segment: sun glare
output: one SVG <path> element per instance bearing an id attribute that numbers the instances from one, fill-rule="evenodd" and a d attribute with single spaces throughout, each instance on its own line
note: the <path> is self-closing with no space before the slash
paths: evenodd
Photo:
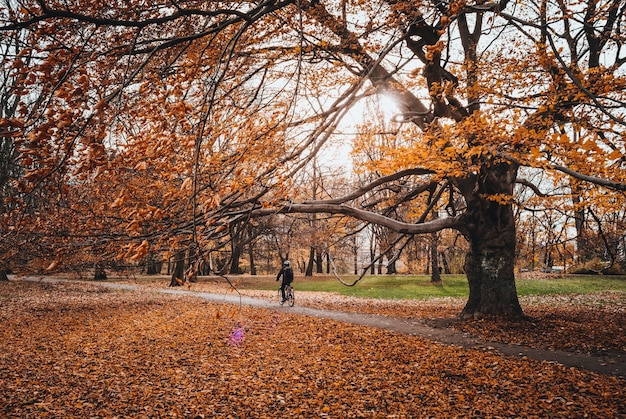
<path id="1" fill-rule="evenodd" d="M 334 136 L 318 154 L 318 162 L 323 166 L 335 169 L 339 167 L 343 168 L 346 173 L 350 172 L 352 165 L 352 160 L 350 153 L 352 141 L 354 137 L 360 131 L 359 127 L 364 125 L 379 124 L 381 123 L 386 124 L 396 121 L 400 114 L 400 110 L 397 105 L 396 101 L 389 95 L 380 94 L 382 95 L 373 95 L 354 102 L 347 111 L 336 128 Z M 321 103 L 327 103 L 322 100 Z"/>
<path id="2" fill-rule="evenodd" d="M 387 95 L 377 95 L 365 100 L 359 101 L 352 106 L 346 115 L 344 123 L 349 126 L 354 127 L 367 122 L 381 118 L 386 122 L 390 122 L 395 120 L 400 112 L 398 107 L 394 99 Z"/>
<path id="3" fill-rule="evenodd" d="M 377 96 L 379 109 L 383 116 L 383 117 L 386 122 L 394 121 L 400 112 L 396 102 L 393 98 L 388 95 L 382 95 Z"/>

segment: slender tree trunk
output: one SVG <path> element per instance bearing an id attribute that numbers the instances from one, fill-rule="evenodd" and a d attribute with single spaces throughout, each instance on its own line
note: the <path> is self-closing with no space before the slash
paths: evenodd
<path id="1" fill-rule="evenodd" d="M 240 261 L 243 248 L 238 243 L 234 243 L 232 247 L 232 256 L 231 263 L 229 271 L 230 274 L 239 274 L 243 273 L 243 272 L 240 266 Z M 232 242 L 235 242 L 234 238 Z"/>
<path id="2" fill-rule="evenodd" d="M 248 243 L 248 252 L 250 268 L 250 274 L 253 275 L 257 275 L 257 270 L 255 262 L 254 253 L 254 249 L 253 242 Z"/>
<path id="3" fill-rule="evenodd" d="M 192 283 L 196 283 L 198 281 L 199 269 L 199 249 L 195 243 L 188 249 L 187 256 L 187 262 L 188 268 L 184 275 L 186 274 L 186 280 Z"/>
<path id="4" fill-rule="evenodd" d="M 326 262 L 326 274 L 330 274 L 331 270 L 330 255 L 329 251 L 328 250 L 325 254 Z"/>
<path id="5" fill-rule="evenodd" d="M 107 279 L 107 275 L 104 268 L 101 265 L 97 264 L 96 263 L 94 275 L 94 280 L 105 280 Z"/>
<path id="6" fill-rule="evenodd" d="M 148 275 L 155 275 L 159 272 L 157 272 L 156 264 L 152 260 L 148 261 L 146 273 Z"/>
<path id="7" fill-rule="evenodd" d="M 316 251 L 315 261 L 316 269 L 316 273 L 321 274 L 323 273 L 323 258 L 321 253 L 317 250 Z"/>
<path id="8" fill-rule="evenodd" d="M 9 279 L 8 280 L 7 270 L 5 269 L 0 269 L 0 281 L 8 281 Z"/>
<path id="9" fill-rule="evenodd" d="M 439 245 L 439 237 L 437 232 L 430 233 L 430 250 L 431 276 L 431 284 L 441 284 L 442 280 L 441 280 L 438 249 Z M 439 218 L 438 210 L 434 209 L 431 212 L 433 220 Z M 427 203 L 431 204 L 432 195 L 435 191 L 433 188 L 430 195 Z"/>
<path id="10" fill-rule="evenodd" d="M 576 231 L 576 263 L 581 266 L 594 258 L 596 251 L 590 238 L 589 230 L 587 226 L 587 209 L 583 203 L 581 197 L 581 187 L 578 181 L 572 181 L 571 187 L 572 191 L 572 202 L 575 208 L 574 215 L 574 223 Z"/>
<path id="11" fill-rule="evenodd" d="M 447 257 L 445 253 L 444 253 L 439 254 L 439 255 L 441 259 L 443 267 L 443 273 L 447 274 L 451 274 L 451 271 L 450 266 L 447 260 Z"/>
<path id="12" fill-rule="evenodd" d="M 436 232 L 432 232 L 430 239 L 430 248 L 431 274 L 431 283 L 436 284 L 441 284 L 442 281 L 439 268 L 438 251 L 438 236 Z"/>
<path id="13" fill-rule="evenodd" d="M 175 257 L 174 266 L 171 279 L 170 286 L 180 286 L 184 283 L 185 277 L 185 251 L 178 251 Z"/>
<path id="14" fill-rule="evenodd" d="M 461 186 L 467 201 L 468 208 L 465 217 L 465 232 L 470 248 L 466 256 L 465 269 L 469 285 L 469 298 L 461 314 L 461 318 L 479 318 L 485 315 L 494 315 L 506 318 L 521 318 L 523 314 L 516 292 L 514 269 L 516 234 L 514 215 L 512 205 L 489 197 L 511 197 L 518 167 L 503 163 L 482 170 L 475 182 L 467 183 Z"/>
<path id="15" fill-rule="evenodd" d="M 219 275 L 223 275 L 227 273 L 227 269 L 229 268 L 226 257 L 216 257 L 215 260 L 216 273 Z"/>
<path id="16" fill-rule="evenodd" d="M 396 264 L 396 260 L 397 260 L 396 256 L 393 252 L 389 252 L 387 255 L 387 259 L 388 263 L 387 265 L 386 274 L 391 275 L 395 274 L 397 273 Z"/>
<path id="17" fill-rule="evenodd" d="M 312 246 L 310 249 L 309 258 L 306 269 L 305 276 L 309 277 L 313 276 L 313 267 L 315 260 L 315 250 Z"/>
<path id="18" fill-rule="evenodd" d="M 158 269 L 158 264 L 156 260 L 155 259 L 154 254 L 150 251 L 148 254 L 147 268 L 146 273 L 148 275 L 155 275 L 159 273 L 160 273 L 160 269 Z"/>

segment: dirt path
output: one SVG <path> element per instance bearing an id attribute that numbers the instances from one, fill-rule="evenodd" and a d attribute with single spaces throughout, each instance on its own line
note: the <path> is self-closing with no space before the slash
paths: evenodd
<path id="1" fill-rule="evenodd" d="M 341 311 L 306 307 L 297 305 L 293 307 L 281 306 L 276 302 L 265 299 L 233 294 L 216 293 L 167 288 L 154 288 L 155 292 L 172 295 L 193 297 L 219 303 L 243 305 L 268 309 L 300 315 L 311 316 L 395 331 L 404 334 L 420 336 L 439 342 L 464 348 L 481 350 L 509 356 L 558 363 L 565 366 L 584 369 L 601 374 L 613 375 L 622 378 L 626 378 L 626 358 L 621 354 L 598 356 L 555 350 L 545 350 L 530 348 L 526 346 L 483 341 L 471 335 L 457 331 L 449 327 L 430 327 L 424 320 L 414 319 L 404 319 L 372 314 L 363 314 Z M 88 282 L 92 284 L 114 289 L 131 290 L 141 289 L 142 285 L 136 285 L 111 282 Z M 19 278 L 25 280 L 49 282 L 56 282 L 67 281 L 62 279 L 34 277 Z"/>

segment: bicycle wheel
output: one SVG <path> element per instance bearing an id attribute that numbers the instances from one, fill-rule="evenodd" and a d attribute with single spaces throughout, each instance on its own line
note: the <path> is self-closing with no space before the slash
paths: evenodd
<path id="1" fill-rule="evenodd" d="M 295 293 L 293 287 L 289 286 L 288 289 L 287 300 L 290 307 L 293 307 L 295 303 Z"/>
<path id="2" fill-rule="evenodd" d="M 279 305 L 283 305 L 285 301 L 283 300 L 282 296 L 282 292 L 280 288 L 279 287 L 277 294 L 279 303 L 281 304 Z"/>

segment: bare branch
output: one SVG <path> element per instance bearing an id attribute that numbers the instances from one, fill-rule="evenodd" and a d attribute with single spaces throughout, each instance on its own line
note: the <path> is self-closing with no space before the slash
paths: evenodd
<path id="1" fill-rule="evenodd" d="M 580 180 L 620 191 L 626 191 L 626 184 L 612 181 L 597 177 L 596 176 L 586 175 L 561 165 L 557 165 L 551 164 L 550 168 L 561 172 L 569 175 L 575 178 Z"/>
<path id="2" fill-rule="evenodd" d="M 546 197 L 548 195 L 544 193 L 538 188 L 538 187 L 531 182 L 526 179 L 521 178 L 517 178 L 519 179 L 516 179 L 516 183 L 528 187 L 533 190 L 534 193 L 538 196 L 542 197 Z"/>
<path id="3" fill-rule="evenodd" d="M 317 204 L 321 203 L 330 204 L 341 204 L 355 199 L 370 191 L 376 187 L 386 183 L 400 179 L 407 176 L 432 174 L 434 172 L 428 169 L 418 168 L 413 168 L 394 173 L 390 175 L 381 177 L 359 188 L 355 191 L 347 195 L 337 198 L 328 200 L 318 201 L 319 200 L 304 201 L 303 204 Z"/>
<path id="4" fill-rule="evenodd" d="M 70 19 L 81 22 L 89 23 L 98 26 L 129 27 L 142 28 L 153 25 L 157 26 L 166 23 L 190 16 L 214 17 L 221 16 L 232 16 L 235 21 L 251 21 L 260 15 L 292 3 L 294 1 L 285 1 L 277 4 L 273 1 L 268 1 L 247 12 L 242 12 L 238 10 L 230 9 L 205 10 L 199 9 L 186 9 L 178 7 L 175 12 L 164 16 L 139 20 L 125 19 L 105 18 L 74 12 L 70 10 L 52 9 L 48 8 L 44 2 L 40 2 L 41 9 L 41 14 L 34 16 L 27 20 L 12 23 L 4 26 L 0 26 L 0 31 L 6 31 L 23 29 L 42 21 L 64 18 Z"/>
<path id="5" fill-rule="evenodd" d="M 626 184 L 612 181 L 598 177 L 584 174 L 564 166 L 555 164 L 547 164 L 546 168 L 559 171 L 580 180 L 619 191 L 626 191 Z M 514 157 L 507 153 L 499 152 L 498 155 L 509 161 L 521 165 L 525 165 Z M 520 184 L 519 180 L 516 181 Z"/>

